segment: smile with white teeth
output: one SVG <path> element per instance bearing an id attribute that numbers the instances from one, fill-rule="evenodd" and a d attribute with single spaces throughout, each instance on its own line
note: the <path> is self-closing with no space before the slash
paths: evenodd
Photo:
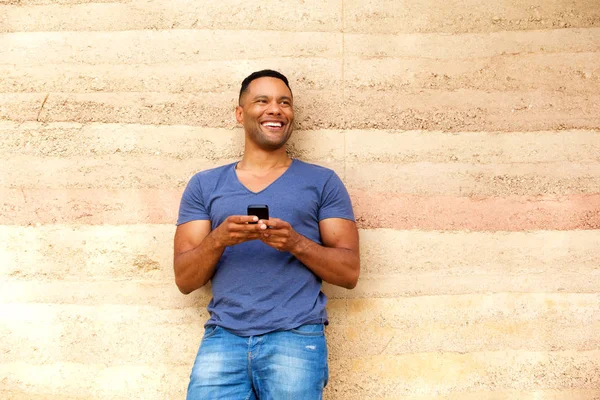
<path id="1" fill-rule="evenodd" d="M 265 122 L 261 124 L 264 126 L 271 127 L 275 127 L 279 128 L 282 127 L 282 123 L 280 122 Z"/>

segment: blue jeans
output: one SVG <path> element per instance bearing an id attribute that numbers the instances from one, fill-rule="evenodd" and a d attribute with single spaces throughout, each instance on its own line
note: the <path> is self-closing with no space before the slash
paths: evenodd
<path id="1" fill-rule="evenodd" d="M 210 326 L 206 328 L 191 374 L 186 400 L 246 400 L 255 399 L 266 400 L 270 399 L 281 400 L 305 400 L 322 399 L 323 389 L 328 379 L 327 349 L 323 324 L 303 325 L 296 329 L 246 337 L 237 336 L 220 327 Z"/>

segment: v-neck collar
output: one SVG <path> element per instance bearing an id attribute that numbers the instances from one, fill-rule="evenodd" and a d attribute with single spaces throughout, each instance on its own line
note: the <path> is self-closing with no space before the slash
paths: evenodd
<path id="1" fill-rule="evenodd" d="M 257 195 L 265 191 L 272 186 L 277 182 L 283 178 L 290 170 L 296 162 L 296 159 L 292 158 L 292 161 L 288 167 L 281 175 L 268 185 L 261 190 L 257 192 L 250 190 L 247 186 L 242 183 L 237 174 L 236 168 L 240 161 L 232 164 L 232 172 L 236 180 L 242 188 L 243 188 L 248 192 L 252 194 Z"/>

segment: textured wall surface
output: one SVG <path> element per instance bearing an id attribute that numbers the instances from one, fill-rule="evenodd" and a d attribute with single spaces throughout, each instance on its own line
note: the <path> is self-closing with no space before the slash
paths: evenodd
<path id="1" fill-rule="evenodd" d="M 288 74 L 296 96 L 298 127 L 290 148 L 294 156 L 335 169 L 350 189 L 361 231 L 362 277 L 353 291 L 326 286 L 329 302 L 330 381 L 325 399 L 486 400 L 600 400 L 600 0 L 340 0 L 242 1 L 134 0 L 0 0 L 0 399 L 183 399 L 191 366 L 201 336 L 209 287 L 185 297 L 175 287 L 172 270 L 172 240 L 179 199 L 185 183 L 196 171 L 236 160 L 242 152 L 242 134 L 232 114 L 240 81 L 249 73 L 269 66 Z"/>

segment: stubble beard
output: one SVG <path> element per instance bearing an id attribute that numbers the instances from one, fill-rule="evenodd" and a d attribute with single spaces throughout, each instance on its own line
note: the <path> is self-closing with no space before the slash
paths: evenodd
<path id="1" fill-rule="evenodd" d="M 259 126 L 249 132 L 249 135 L 254 142 L 262 149 L 271 151 L 278 150 L 286 145 L 293 132 L 293 127 L 291 125 L 287 125 L 282 135 L 283 135 L 280 141 L 274 142 L 268 139 L 264 132 L 262 130 L 262 126 Z"/>

